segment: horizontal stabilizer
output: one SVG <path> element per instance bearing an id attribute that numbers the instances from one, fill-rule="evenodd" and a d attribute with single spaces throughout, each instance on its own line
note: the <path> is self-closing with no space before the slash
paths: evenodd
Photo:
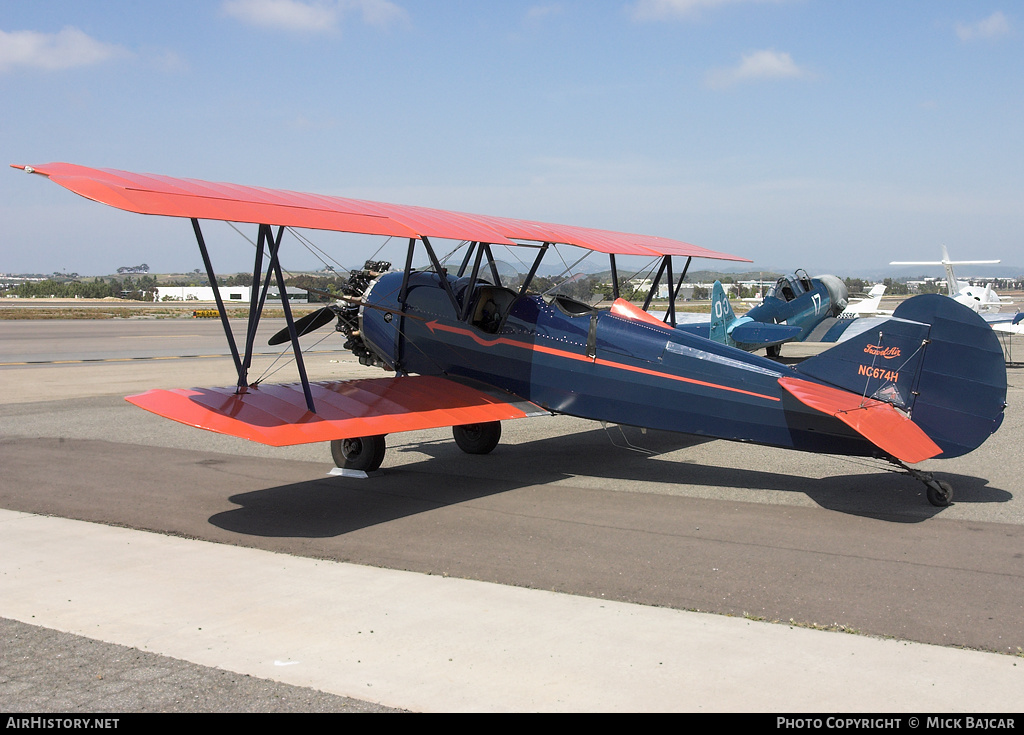
<path id="1" fill-rule="evenodd" d="M 938 455 L 943 451 L 922 429 L 888 403 L 860 396 L 850 392 L 796 378 L 780 377 L 779 382 L 783 388 L 807 406 L 839 419 L 891 456 L 908 463 L 915 463 Z"/>
<path id="2" fill-rule="evenodd" d="M 801 332 L 801 328 L 796 326 L 749 321 L 744 323 L 739 323 L 729 332 L 732 339 L 737 345 L 766 347 L 784 343 L 797 338 Z"/>
<path id="3" fill-rule="evenodd" d="M 310 383 L 316 414 L 307 411 L 302 384 L 267 384 L 248 388 L 246 393 L 236 393 L 237 387 L 154 390 L 125 399 L 153 413 L 196 427 L 273 446 L 284 446 L 527 417 L 549 413 L 533 404 L 492 389 L 432 376 L 413 376 L 347 381 L 327 381 Z"/>

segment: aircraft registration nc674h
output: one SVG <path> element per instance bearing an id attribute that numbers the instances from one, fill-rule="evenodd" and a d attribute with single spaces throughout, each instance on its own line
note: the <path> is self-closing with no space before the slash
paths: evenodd
<path id="1" fill-rule="evenodd" d="M 190 219 L 211 283 L 216 281 L 199 220 L 219 220 L 257 225 L 252 297 L 243 350 L 238 349 L 222 304 L 218 304 L 238 377 L 233 387 L 150 391 L 127 400 L 152 412 L 190 425 L 275 446 L 330 441 L 338 465 L 368 471 L 381 466 L 388 433 L 452 425 L 457 444 L 468 453 L 487 453 L 497 445 L 502 420 L 556 412 L 607 422 L 829 454 L 875 457 L 892 462 L 925 484 L 931 504 L 949 505 L 952 488 L 910 465 L 929 458 L 954 458 L 976 449 L 1001 425 L 1007 385 L 1003 352 L 990 327 L 976 314 L 945 296 L 923 295 L 907 300 L 881 326 L 791 367 L 675 328 L 675 299 L 692 257 L 745 260 L 669 239 L 486 216 L 51 163 L 23 168 L 92 200 L 132 212 Z M 371 263 L 350 278 L 347 296 L 339 303 L 294 322 L 287 300 L 282 301 L 287 325 L 276 341 L 291 343 L 300 380 L 294 385 L 272 385 L 248 380 L 257 325 L 271 280 L 285 290 L 279 255 L 285 229 L 304 228 L 407 238 L 405 267 L 393 272 L 388 263 Z M 534 294 L 530 288 L 544 255 L 560 243 L 609 255 L 615 302 L 603 311 L 567 297 Z M 394 371 L 385 378 L 323 382 L 307 380 L 298 334 L 334 321 L 361 362 Z M 615 255 L 641 255 L 661 259 L 652 290 L 666 277 L 671 297 L 663 320 L 618 297 Z M 534 253 L 529 273 L 516 288 L 502 279 L 491 249 L 497 244 Z M 448 269 L 437 256 L 431 239 L 461 240 L 464 254 Z M 428 256 L 430 267 L 412 268 L 418 248 Z M 688 259 L 678 280 L 673 274 L 673 256 Z"/>

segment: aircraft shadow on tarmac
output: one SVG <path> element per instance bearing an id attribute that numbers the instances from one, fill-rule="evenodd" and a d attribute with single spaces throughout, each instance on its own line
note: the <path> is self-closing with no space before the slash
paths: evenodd
<path id="1" fill-rule="evenodd" d="M 240 507 L 211 517 L 208 522 L 222 529 L 243 534 L 272 537 L 330 537 L 436 509 L 528 487 L 547 485 L 572 478 L 594 478 L 594 486 L 614 491 L 616 481 L 643 484 L 645 491 L 664 494 L 656 485 L 683 485 L 709 489 L 705 496 L 714 497 L 714 487 L 773 493 L 802 493 L 825 509 L 897 523 L 918 523 L 942 512 L 927 502 L 923 484 L 877 460 L 855 458 L 849 461 L 864 471 L 818 478 L 686 461 L 686 450 L 713 441 L 668 433 L 627 429 L 628 442 L 650 453 L 630 450 L 615 426 L 603 429 L 501 446 L 488 456 L 465 455 L 448 439 L 389 448 L 389 452 L 426 454 L 429 458 L 385 468 L 366 479 L 331 477 L 237 494 L 229 498 Z M 1007 491 L 989 486 L 985 478 L 938 472 L 935 477 L 951 482 L 955 489 L 954 503 L 1007 503 L 1013 496 Z M 806 455 L 807 468 L 813 470 L 818 456 Z"/>

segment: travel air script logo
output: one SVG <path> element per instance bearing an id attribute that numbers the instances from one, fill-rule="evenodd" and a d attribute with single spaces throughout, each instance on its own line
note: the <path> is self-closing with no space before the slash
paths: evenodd
<path id="1" fill-rule="evenodd" d="M 877 345 L 867 344 L 863 352 L 876 356 L 882 357 L 886 359 L 892 359 L 900 356 L 901 352 L 899 348 L 895 346 L 889 347 L 882 347 Z"/>
<path id="2" fill-rule="evenodd" d="M 858 375 L 882 380 L 893 383 L 897 382 L 899 376 L 897 371 L 890 370 L 883 367 L 877 367 L 862 364 L 858 366 Z M 877 345 L 869 344 L 864 347 L 864 352 L 871 355 L 889 360 L 899 357 L 901 353 L 900 348 L 895 346 L 889 347 L 884 347 Z"/>

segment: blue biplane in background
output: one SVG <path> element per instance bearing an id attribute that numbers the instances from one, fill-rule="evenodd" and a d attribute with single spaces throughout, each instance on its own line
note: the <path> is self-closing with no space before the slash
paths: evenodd
<path id="1" fill-rule="evenodd" d="M 847 308 L 848 292 L 845 282 L 833 275 L 823 275 L 811 279 L 803 269 L 798 269 L 794 274 L 781 277 L 765 295 L 761 303 L 748 310 L 742 317 L 736 315 L 721 283 L 716 280 L 712 289 L 710 318 L 697 315 L 677 316 L 677 329 L 750 352 L 765 348 L 768 357 L 779 357 L 781 344 L 792 341 L 806 341 L 824 320 L 837 317 Z"/>
<path id="2" fill-rule="evenodd" d="M 957 457 L 978 448 L 1002 422 L 1007 383 L 1002 351 L 990 328 L 974 312 L 943 296 L 923 295 L 904 302 L 881 326 L 791 367 L 675 328 L 675 302 L 691 258 L 743 259 L 669 239 L 520 220 L 92 168 L 58 163 L 23 167 L 88 198 L 132 212 L 189 218 L 211 283 L 216 282 L 200 219 L 257 224 L 253 287 L 243 349 L 239 349 L 216 288 L 215 294 L 238 378 L 231 387 L 148 391 L 127 400 L 152 412 L 190 425 L 277 446 L 329 440 L 338 465 L 369 472 L 382 464 L 387 433 L 450 426 L 460 449 L 485 454 L 498 444 L 502 420 L 555 413 L 609 422 L 828 454 L 876 457 L 896 464 L 926 485 L 929 502 L 948 505 L 953 488 L 908 465 L 927 459 Z M 278 340 L 291 345 L 300 382 L 274 385 L 248 380 L 256 329 L 271 282 L 285 291 L 279 251 L 287 228 L 334 230 L 408 239 L 403 268 L 391 270 L 389 263 L 373 262 L 351 275 L 341 301 L 295 322 L 287 300 L 281 301 L 287 326 Z M 535 294 L 530 287 L 545 254 L 559 243 L 608 254 L 614 292 L 611 309 L 599 309 L 565 296 Z M 363 365 L 385 368 L 391 376 L 347 381 L 309 381 L 302 358 L 299 333 L 333 322 Z M 667 316 L 661 320 L 618 296 L 616 255 L 658 256 L 666 280 L 670 290 Z M 520 284 L 504 281 L 491 248 L 499 244 L 533 253 L 532 266 Z M 462 258 L 447 266 L 434 250 L 433 238 L 461 241 Z M 673 256 L 688 259 L 677 281 L 673 273 Z M 416 253 L 425 253 L 430 266 L 413 268 Z"/>

